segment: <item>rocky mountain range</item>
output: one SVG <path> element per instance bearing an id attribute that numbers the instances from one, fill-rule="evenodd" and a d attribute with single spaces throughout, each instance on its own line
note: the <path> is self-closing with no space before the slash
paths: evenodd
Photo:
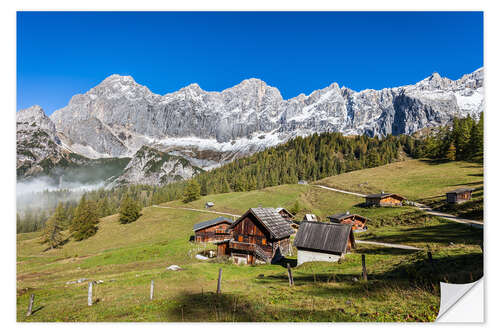
<path id="1" fill-rule="evenodd" d="M 285 142 L 294 137 L 329 131 L 341 132 L 348 135 L 363 134 L 375 136 L 410 134 L 424 128 L 447 124 L 455 116 L 463 117 L 469 115 L 477 117 L 484 108 L 483 69 L 481 68 L 456 80 L 445 78 L 436 73 L 416 84 L 379 90 L 369 89 L 357 92 L 334 83 L 307 96 L 303 94 L 287 100 L 283 99 L 278 89 L 258 79 L 248 79 L 235 86 L 219 92 L 204 91 L 198 84 L 192 84 L 175 92 L 164 95 L 155 94 L 129 76 L 112 75 L 84 94 L 75 95 L 65 107 L 56 111 L 48 119 L 38 106 L 18 112 L 18 165 L 26 165 L 29 154 L 19 154 L 19 142 L 26 150 L 31 140 L 29 132 L 43 129 L 53 143 L 48 147 L 35 149 L 45 151 L 36 160 L 49 156 L 58 159 L 69 153 L 91 159 L 119 157 L 131 157 L 128 176 L 137 179 L 138 168 L 149 163 L 142 157 L 133 156 L 145 146 L 149 147 L 149 155 L 164 160 L 152 151 L 184 158 L 191 165 L 184 171 L 179 171 L 174 165 L 166 166 L 162 173 L 185 178 L 200 168 L 207 170 L 237 158 Z"/>

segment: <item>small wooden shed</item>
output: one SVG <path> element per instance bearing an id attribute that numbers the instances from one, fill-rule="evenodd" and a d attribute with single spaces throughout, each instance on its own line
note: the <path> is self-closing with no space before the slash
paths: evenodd
<path id="1" fill-rule="evenodd" d="M 350 224 L 331 223 L 311 222 L 302 222 L 295 238 L 294 245 L 297 249 L 297 264 L 300 265 L 305 262 L 318 261 L 336 262 L 348 252 L 355 247 L 355 238 Z"/>
<path id="2" fill-rule="evenodd" d="M 402 206 L 403 202 L 406 198 L 398 194 L 381 192 L 382 193 L 368 195 L 365 197 L 367 206 Z"/>
<path id="3" fill-rule="evenodd" d="M 472 191 L 475 189 L 469 188 L 460 188 L 446 193 L 446 199 L 447 203 L 455 204 L 464 202 L 472 199 Z"/>
<path id="4" fill-rule="evenodd" d="M 279 207 L 275 209 L 284 219 L 290 222 L 293 221 L 294 215 L 284 208 L 283 207 Z"/>
<path id="5" fill-rule="evenodd" d="M 344 212 L 346 213 L 341 213 L 332 215 L 327 217 L 333 223 L 349 224 L 352 225 L 352 229 L 355 230 L 367 230 L 367 228 L 366 223 L 369 219 L 363 216 L 356 214 L 352 214 L 349 212 Z"/>
<path id="6" fill-rule="evenodd" d="M 212 242 L 219 241 L 231 238 L 231 234 L 229 228 L 233 221 L 234 220 L 224 217 L 218 217 L 218 218 L 202 222 L 194 225 L 193 230 L 195 233 L 195 242 Z"/>

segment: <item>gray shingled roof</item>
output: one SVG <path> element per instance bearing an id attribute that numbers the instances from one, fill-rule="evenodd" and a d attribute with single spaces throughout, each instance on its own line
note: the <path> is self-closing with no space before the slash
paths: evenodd
<path id="1" fill-rule="evenodd" d="M 289 215 L 293 217 L 294 215 L 285 208 L 281 207 L 277 207 L 279 208 L 276 208 L 276 212 L 278 212 L 278 213 L 282 211 L 284 211 Z"/>
<path id="2" fill-rule="evenodd" d="M 233 223 L 233 220 L 229 218 L 223 217 L 219 217 L 214 219 L 198 223 L 193 226 L 193 231 L 197 231 L 223 222 Z"/>
<path id="3" fill-rule="evenodd" d="M 364 219 L 368 220 L 369 219 L 360 215 L 346 212 L 344 213 L 335 214 L 328 216 L 327 217 L 327 218 L 339 221 L 349 217 L 358 216 Z"/>
<path id="4" fill-rule="evenodd" d="M 295 238 L 294 247 L 307 249 L 315 251 L 324 252 L 345 253 L 350 235 L 351 231 L 351 225 L 349 224 L 326 223 L 316 222 L 302 222 Z"/>
<path id="5" fill-rule="evenodd" d="M 365 197 L 368 198 L 381 198 L 379 199 L 385 198 L 391 196 L 396 196 L 401 198 L 404 199 L 402 200 L 407 199 L 402 196 L 397 194 L 391 193 L 380 193 L 376 194 L 370 194 Z"/>
<path id="6" fill-rule="evenodd" d="M 272 238 L 279 239 L 292 235 L 294 231 L 289 222 L 282 217 L 276 210 L 275 208 L 260 208 L 251 208 L 244 214 L 232 224 L 231 228 L 233 227 L 249 213 L 253 214 L 263 225 L 270 233 Z"/>
<path id="7" fill-rule="evenodd" d="M 458 188 L 460 189 L 456 189 L 452 191 L 446 192 L 449 193 L 454 193 L 458 194 L 466 192 L 472 191 L 475 189 L 469 188 Z"/>

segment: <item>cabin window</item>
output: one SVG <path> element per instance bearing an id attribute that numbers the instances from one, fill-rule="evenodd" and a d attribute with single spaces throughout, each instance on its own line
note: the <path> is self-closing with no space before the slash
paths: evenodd
<path id="1" fill-rule="evenodd" d="M 238 241 L 241 242 L 243 241 L 243 236 L 241 235 L 238 236 Z"/>
<path id="2" fill-rule="evenodd" d="M 262 244 L 265 245 L 266 244 L 266 240 L 264 237 L 262 240 Z"/>

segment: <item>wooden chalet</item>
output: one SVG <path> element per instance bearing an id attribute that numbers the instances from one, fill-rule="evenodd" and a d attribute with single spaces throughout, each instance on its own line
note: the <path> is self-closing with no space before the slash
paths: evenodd
<path id="1" fill-rule="evenodd" d="M 446 195 L 446 199 L 447 203 L 455 204 L 464 202 L 472 199 L 472 191 L 475 189 L 467 188 L 460 188 L 453 191 L 447 192 Z"/>
<path id="2" fill-rule="evenodd" d="M 302 222 L 295 238 L 294 245 L 297 249 L 297 266 L 305 262 L 318 261 L 336 262 L 348 252 L 355 247 L 355 240 L 351 224 L 330 223 L 312 222 Z"/>
<path id="3" fill-rule="evenodd" d="M 194 225 L 193 230 L 195 234 L 194 238 L 195 242 L 212 242 L 225 240 L 231 238 L 231 234 L 229 228 L 233 222 L 233 220 L 228 218 L 222 217 L 218 217 L 218 218 L 202 222 Z"/>
<path id="4" fill-rule="evenodd" d="M 344 212 L 346 213 L 341 213 L 332 215 L 327 217 L 333 223 L 349 224 L 352 225 L 352 229 L 355 231 L 360 230 L 367 230 L 367 228 L 366 223 L 369 219 L 360 215 L 354 214 L 348 213 L 350 212 Z"/>
<path id="5" fill-rule="evenodd" d="M 280 207 L 279 206 L 276 210 L 284 219 L 290 222 L 292 222 L 294 217 L 294 215 L 284 208 Z"/>
<path id="6" fill-rule="evenodd" d="M 233 239 L 218 243 L 218 255 L 228 255 L 232 257 L 235 263 L 240 264 L 268 263 L 274 260 L 278 260 L 285 254 L 290 254 L 291 250 L 290 237 L 294 232 L 289 222 L 284 219 L 274 208 L 259 208 L 250 209 L 233 223 L 230 227 Z"/>
<path id="7" fill-rule="evenodd" d="M 386 193 L 382 192 L 378 194 L 372 194 L 368 195 L 365 197 L 367 206 L 402 206 L 403 202 L 406 198 L 400 195 L 391 193 Z"/>

